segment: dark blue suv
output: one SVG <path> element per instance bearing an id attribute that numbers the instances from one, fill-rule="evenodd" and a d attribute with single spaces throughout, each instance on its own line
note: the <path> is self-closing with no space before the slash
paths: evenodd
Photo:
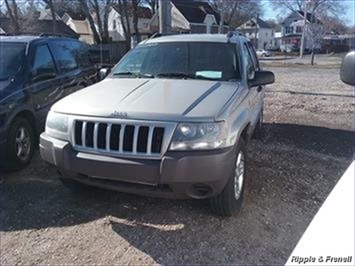
<path id="1" fill-rule="evenodd" d="M 38 134 L 44 130 L 46 115 L 53 103 L 67 95 L 96 82 L 97 78 L 97 68 L 90 62 L 87 46 L 75 39 L 59 37 L 15 36 L 0 36 L 0 136 L 1 168 L 15 170 L 25 167 L 30 161 L 38 141 Z"/>

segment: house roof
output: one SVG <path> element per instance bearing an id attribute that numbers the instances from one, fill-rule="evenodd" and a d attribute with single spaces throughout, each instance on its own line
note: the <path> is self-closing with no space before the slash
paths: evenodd
<path id="1" fill-rule="evenodd" d="M 53 33 L 53 21 L 51 20 L 35 20 L 37 21 L 24 29 L 20 32 L 35 34 L 46 33 Z M 57 20 L 57 34 L 61 34 L 72 37 L 77 38 L 80 36 L 62 21 L 60 19 L 58 22 Z M 0 18 L 0 24 L 2 29 L 7 33 L 12 33 L 13 31 L 11 23 L 11 20 L 8 18 Z M 19 25 L 26 25 L 25 21 L 20 21 Z"/>
<path id="2" fill-rule="evenodd" d="M 258 24 L 260 28 L 264 28 L 271 29 L 273 28 L 270 24 L 263 20 L 259 18 L 257 18 L 257 24 Z"/>
<path id="3" fill-rule="evenodd" d="M 52 15 L 50 10 L 48 9 L 44 9 L 40 11 L 40 15 L 38 19 L 43 20 L 52 20 Z M 56 19 L 59 20 L 61 19 L 57 13 L 56 14 Z"/>
<path id="4" fill-rule="evenodd" d="M 86 20 L 86 16 L 83 12 L 73 11 L 65 11 L 62 16 L 66 13 L 74 20 L 78 20 L 81 21 Z"/>
<path id="5" fill-rule="evenodd" d="M 313 17 L 312 13 L 307 12 L 307 16 L 306 18 L 309 22 L 313 22 L 314 20 L 314 23 L 321 24 L 322 22 L 314 16 Z M 304 17 L 304 12 L 302 11 L 297 11 L 297 13 L 303 17 Z"/>
<path id="6" fill-rule="evenodd" d="M 203 23 L 207 14 L 211 14 L 214 15 L 217 23 L 218 25 L 220 21 L 220 16 L 218 12 L 216 12 L 213 8 L 208 2 L 192 0 L 173 0 L 171 1 L 175 6 L 183 15 L 190 23 Z"/>
<path id="7" fill-rule="evenodd" d="M 58 7 L 56 10 L 56 12 L 58 15 L 58 16 L 62 18 L 65 14 L 69 14 L 67 15 L 74 20 L 85 20 L 87 17 L 85 13 L 79 9 L 67 8 Z M 50 12 L 50 11 L 48 7 L 46 10 L 49 10 L 49 14 Z"/>
<path id="8" fill-rule="evenodd" d="M 138 18 L 149 19 L 153 18 L 152 17 L 152 13 L 150 9 L 151 8 L 140 6 L 138 8 Z M 131 16 L 133 16 L 133 9 L 132 5 L 128 4 L 127 3 L 128 9 L 128 14 Z M 112 7 L 116 12 L 120 14 L 120 10 L 118 5 L 113 5 Z"/>

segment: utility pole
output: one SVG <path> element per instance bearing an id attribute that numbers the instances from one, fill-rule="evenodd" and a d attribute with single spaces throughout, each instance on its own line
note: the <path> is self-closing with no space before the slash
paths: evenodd
<path id="1" fill-rule="evenodd" d="M 171 13 L 171 5 L 170 0 L 159 0 L 159 33 L 163 34 L 170 33 L 171 31 L 172 22 Z"/>
<path id="2" fill-rule="evenodd" d="M 220 21 L 218 31 L 219 34 L 223 34 L 224 18 L 224 5 L 223 0 L 220 1 L 221 8 Z"/>
<path id="3" fill-rule="evenodd" d="M 300 58 L 302 58 L 303 57 L 305 42 L 306 27 L 307 23 L 307 0 L 304 0 L 304 22 L 301 41 L 300 54 Z"/>
<path id="4" fill-rule="evenodd" d="M 256 14 L 255 29 L 255 36 L 254 43 L 255 49 L 258 49 L 258 37 L 257 39 L 258 31 L 258 27 L 259 13 Z"/>

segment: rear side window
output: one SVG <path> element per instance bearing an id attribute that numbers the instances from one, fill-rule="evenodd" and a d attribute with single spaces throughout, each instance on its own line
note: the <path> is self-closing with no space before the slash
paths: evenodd
<path id="1" fill-rule="evenodd" d="M 254 48 L 252 44 L 250 43 L 252 42 L 248 42 L 247 45 L 248 49 L 254 65 L 254 67 L 257 71 L 259 68 L 259 66 L 256 53 Z"/>
<path id="2" fill-rule="evenodd" d="M 255 64 L 250 51 L 248 47 L 247 43 L 244 43 L 242 47 L 243 53 L 244 54 L 246 67 L 248 78 L 252 78 L 252 75 L 255 70 Z"/>
<path id="3" fill-rule="evenodd" d="M 79 67 L 76 56 L 75 51 L 73 47 L 72 42 L 68 41 L 53 41 L 51 45 L 53 51 L 59 67 L 62 73 L 66 73 L 76 69 Z"/>
<path id="4" fill-rule="evenodd" d="M 33 61 L 32 68 L 32 78 L 34 82 L 36 82 L 46 80 L 55 77 L 56 71 L 55 65 L 51 54 L 47 45 L 41 45 L 36 48 Z"/>
<path id="5" fill-rule="evenodd" d="M 73 50 L 74 56 L 75 54 L 76 62 L 78 63 L 79 67 L 87 67 L 91 65 L 90 61 L 89 60 L 90 56 L 88 48 L 82 43 L 78 41 L 71 41 L 71 46 Z"/>

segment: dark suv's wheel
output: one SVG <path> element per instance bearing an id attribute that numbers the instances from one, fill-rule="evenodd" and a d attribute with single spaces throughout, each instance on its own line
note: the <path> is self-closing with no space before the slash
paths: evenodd
<path id="1" fill-rule="evenodd" d="M 5 160 L 5 169 L 10 170 L 18 170 L 22 169 L 29 164 L 33 156 L 35 148 L 35 132 L 33 127 L 26 118 L 18 118 L 13 121 L 8 131 L 8 134 L 6 146 Z"/>
<path id="2" fill-rule="evenodd" d="M 245 145 L 243 140 L 241 139 L 238 145 L 236 151 L 236 155 L 237 153 L 233 174 L 229 179 L 221 194 L 218 195 L 210 199 L 211 207 L 214 212 L 219 215 L 226 216 L 230 216 L 238 212 L 241 208 L 243 200 L 245 177 L 245 168 L 246 160 Z"/>

